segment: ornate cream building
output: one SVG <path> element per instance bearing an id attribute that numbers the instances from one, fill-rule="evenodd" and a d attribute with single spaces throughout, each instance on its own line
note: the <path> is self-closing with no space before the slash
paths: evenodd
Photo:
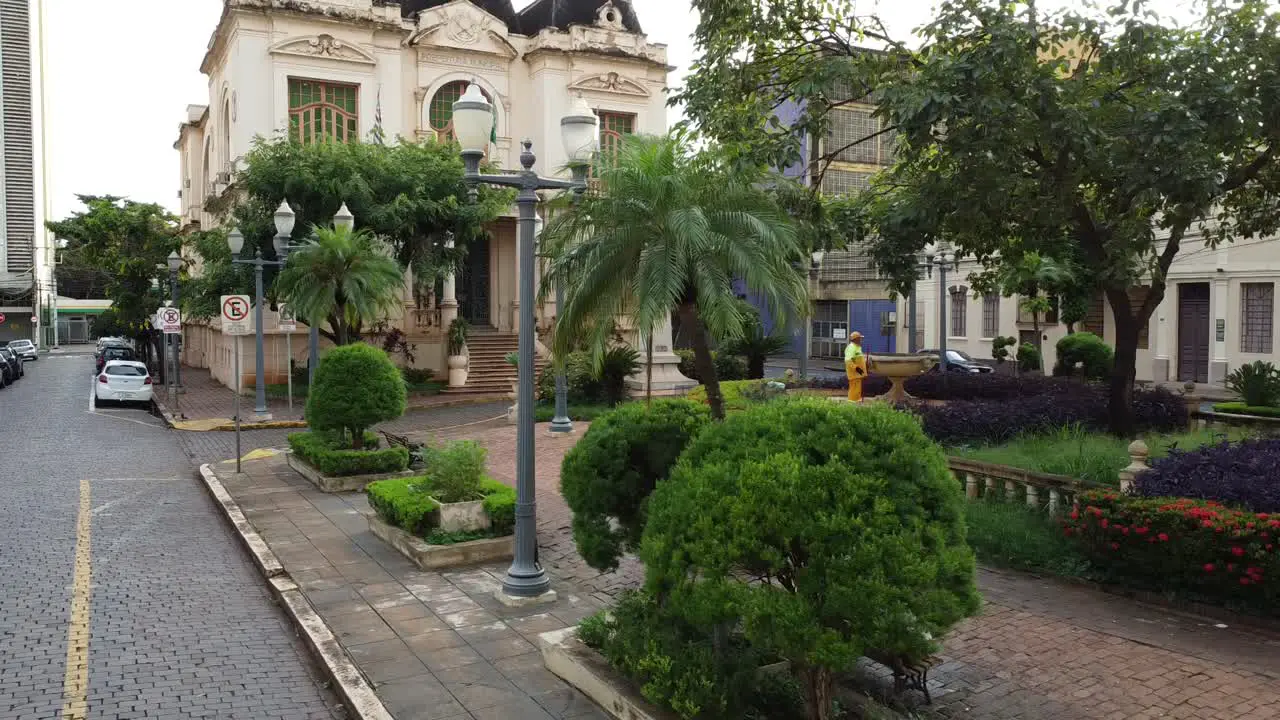
<path id="1" fill-rule="evenodd" d="M 209 77 L 209 104 L 189 106 L 175 146 L 180 155 L 181 217 L 185 228 L 209 227 L 218 222 L 204 210 L 207 202 L 234 191 L 237 169 L 255 137 L 287 134 L 303 142 L 368 140 L 376 127 L 388 141 L 450 136 L 452 105 L 471 81 L 478 84 L 496 108 L 496 139 L 489 155 L 501 167 L 518 168 L 519 142 L 531 138 L 541 174 L 552 174 L 567 162 L 560 138 L 560 122 L 575 95 L 580 93 L 600 117 L 602 152 L 608 152 L 624 134 L 666 132 L 666 46 L 649 41 L 629 0 L 535 0 L 518 13 L 508 0 L 225 0 L 223 13 L 210 41 L 200 70 Z M 419 364 L 441 370 L 445 366 L 441 328 L 455 312 L 514 347 L 515 314 L 517 309 L 515 222 L 506 216 L 493 224 L 488 245 L 473 246 L 459 276 L 423 309 L 406 292 L 406 313 L 398 321 L 419 347 Z M 213 367 L 215 375 L 228 381 L 229 349 L 214 325 L 187 335 L 186 362 Z M 669 331 L 654 338 L 656 362 L 674 364 Z M 268 365 L 288 367 L 282 357 Z"/>

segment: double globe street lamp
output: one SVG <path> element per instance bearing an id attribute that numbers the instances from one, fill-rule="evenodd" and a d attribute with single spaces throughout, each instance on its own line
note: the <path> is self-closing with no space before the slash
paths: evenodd
<path id="1" fill-rule="evenodd" d="M 278 260 L 264 260 L 260 249 L 256 249 L 252 258 L 243 257 L 244 237 L 238 228 L 233 227 L 228 234 L 227 241 L 233 256 L 233 263 L 253 266 L 255 275 L 254 319 L 256 340 L 255 397 L 255 420 L 265 420 L 270 419 L 266 402 L 264 369 L 265 361 L 263 315 L 263 267 L 284 267 L 290 251 L 302 247 L 289 242 L 297 218 L 285 199 L 273 215 L 276 233 L 273 239 L 273 247 Z M 310 356 L 309 381 L 312 379 L 318 359 L 318 324 L 314 319 L 308 318 L 310 329 Z M 354 226 L 354 218 L 344 202 L 333 220 L 335 226 L 350 229 Z"/>
<path id="2" fill-rule="evenodd" d="M 453 123 L 464 163 L 464 180 L 472 185 L 485 184 L 517 189 L 519 236 L 519 329 L 517 413 L 517 494 L 513 561 L 503 581 L 499 599 L 516 602 L 531 598 L 552 597 L 548 578 L 539 563 L 537 554 L 534 443 L 535 257 L 535 221 L 538 190 L 570 190 L 579 194 L 586 190 L 587 168 L 599 145 L 599 120 L 581 96 L 577 97 L 561 123 L 562 140 L 572 174 L 572 180 L 539 177 L 533 170 L 535 159 L 530 139 L 522 141 L 521 170 L 511 174 L 482 174 L 479 169 L 495 125 L 493 107 L 473 82 L 460 99 L 453 103 Z"/>

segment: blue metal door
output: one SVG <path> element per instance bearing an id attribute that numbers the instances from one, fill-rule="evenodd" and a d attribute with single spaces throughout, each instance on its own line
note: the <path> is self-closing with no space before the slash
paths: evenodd
<path id="1" fill-rule="evenodd" d="M 850 332 L 857 331 L 863 333 L 863 349 L 869 353 L 896 353 L 896 303 L 891 300 L 849 300 Z"/>

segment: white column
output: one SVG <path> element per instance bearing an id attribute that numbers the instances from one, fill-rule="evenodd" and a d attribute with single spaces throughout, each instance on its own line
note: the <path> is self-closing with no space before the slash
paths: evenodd
<path id="1" fill-rule="evenodd" d="M 1152 378 L 1156 383 L 1170 381 L 1170 371 L 1171 361 L 1170 357 L 1172 324 L 1171 319 L 1176 309 L 1176 286 L 1169 284 L 1166 288 L 1164 297 L 1152 315 L 1151 322 L 1155 337 L 1155 354 L 1153 360 L 1153 373 Z"/>
<path id="2" fill-rule="evenodd" d="M 1210 384 L 1224 384 L 1228 369 L 1226 349 L 1226 319 L 1228 315 L 1227 309 L 1229 284 L 1226 278 L 1220 274 L 1211 282 L 1211 313 L 1212 321 L 1211 332 L 1213 336 L 1212 349 L 1208 378 Z"/>
<path id="3" fill-rule="evenodd" d="M 455 275 L 452 271 L 444 276 L 442 283 L 442 293 L 438 303 L 441 311 L 441 321 L 442 327 L 447 328 L 458 315 L 458 304 L 456 300 Z M 455 241 L 451 238 L 446 241 L 446 248 L 452 249 Z"/>

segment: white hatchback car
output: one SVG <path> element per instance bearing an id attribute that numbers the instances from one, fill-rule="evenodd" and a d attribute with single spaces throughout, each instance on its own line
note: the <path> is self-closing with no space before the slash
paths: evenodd
<path id="1" fill-rule="evenodd" d="M 125 360 L 113 360 L 107 362 L 96 378 L 95 387 L 95 396 L 98 401 L 118 401 L 147 403 L 152 400 L 153 382 L 144 363 Z"/>

